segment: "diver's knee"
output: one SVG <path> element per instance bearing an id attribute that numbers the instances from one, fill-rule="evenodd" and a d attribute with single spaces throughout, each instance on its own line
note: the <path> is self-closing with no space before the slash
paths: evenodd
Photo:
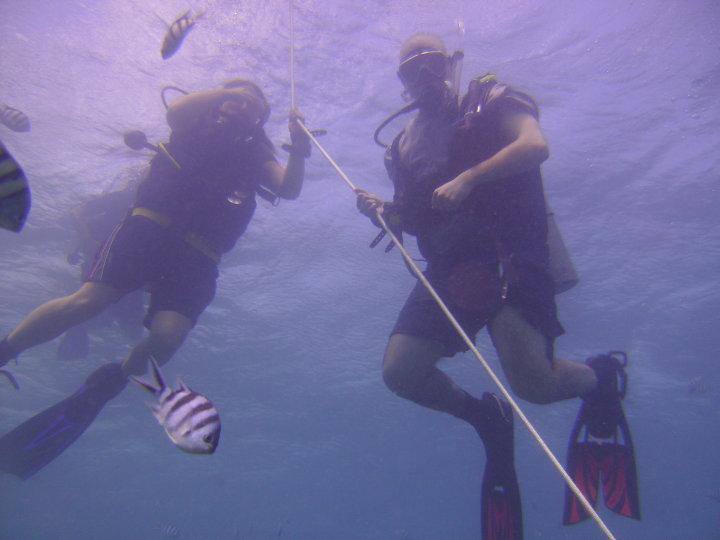
<path id="1" fill-rule="evenodd" d="M 165 312 L 159 312 L 154 315 L 149 330 L 149 344 L 153 353 L 159 357 L 165 356 L 169 358 L 181 346 L 193 325 L 192 321 L 186 317 L 178 313 L 169 311 Z"/>
<path id="2" fill-rule="evenodd" d="M 382 373 L 383 381 L 388 389 L 397 394 L 401 395 L 403 389 L 406 385 L 404 371 L 392 364 L 384 363 Z"/>
<path id="3" fill-rule="evenodd" d="M 408 398 L 413 393 L 413 389 L 419 384 L 423 376 L 423 372 L 422 367 L 413 362 L 408 357 L 386 357 L 383 366 L 382 376 L 385 384 L 392 392 L 401 397 Z"/>
<path id="4" fill-rule="evenodd" d="M 172 355 L 181 346 L 185 339 L 187 332 L 173 328 L 153 328 L 150 333 L 149 338 L 150 348 L 155 355 L 161 358 Z"/>
<path id="5" fill-rule="evenodd" d="M 520 398 L 530 403 L 539 405 L 548 404 L 555 401 L 555 394 L 550 386 L 538 381 L 534 381 L 531 383 L 525 382 L 515 383 L 511 383 L 511 387 L 516 395 Z"/>

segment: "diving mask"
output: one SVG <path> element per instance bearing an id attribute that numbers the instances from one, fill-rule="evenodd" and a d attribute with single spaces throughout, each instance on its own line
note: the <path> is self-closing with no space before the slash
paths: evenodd
<path id="1" fill-rule="evenodd" d="M 447 73 L 449 59 L 443 52 L 435 50 L 428 50 L 419 52 L 402 61 L 399 66 L 397 74 L 404 85 L 408 88 L 418 88 L 445 80 Z"/>
<path id="2" fill-rule="evenodd" d="M 252 130 L 260 124 L 260 115 L 256 107 L 253 107 L 251 103 L 243 101 L 231 100 L 227 100 L 221 104 L 216 113 L 215 122 L 221 126 L 232 126 L 239 129 Z"/>
<path id="3" fill-rule="evenodd" d="M 243 79 L 233 79 L 223 84 L 223 89 L 227 97 L 216 111 L 215 122 L 221 127 L 230 131 L 235 130 L 236 135 L 245 140 L 252 138 L 268 120 L 270 113 L 270 108 L 261 90 L 253 82 Z"/>

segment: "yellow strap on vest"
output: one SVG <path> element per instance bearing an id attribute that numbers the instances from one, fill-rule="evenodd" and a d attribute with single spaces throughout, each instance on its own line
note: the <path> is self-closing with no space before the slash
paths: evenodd
<path id="1" fill-rule="evenodd" d="M 221 260 L 221 256 L 209 247 L 205 239 L 201 236 L 193 232 L 189 232 L 183 236 L 183 240 L 189 245 L 209 258 L 218 265 Z M 166 228 L 171 227 L 172 221 L 168 216 L 161 213 L 145 207 L 136 207 L 132 209 L 131 215 L 144 217 Z"/>
<path id="2" fill-rule="evenodd" d="M 175 159 L 167 149 L 165 145 L 162 142 L 157 145 L 159 150 L 163 153 L 163 154 L 176 168 L 176 169 L 180 170 L 182 169 L 178 162 Z"/>
<path id="3" fill-rule="evenodd" d="M 148 208 L 142 207 L 135 207 L 132 211 L 132 216 L 141 216 L 151 220 L 160 225 L 164 227 L 169 227 L 171 223 L 171 219 L 161 213 L 155 211 Z"/>
<path id="4" fill-rule="evenodd" d="M 479 78 L 478 82 L 481 84 L 484 84 L 493 80 L 496 80 L 496 76 L 491 73 L 489 73 Z"/>

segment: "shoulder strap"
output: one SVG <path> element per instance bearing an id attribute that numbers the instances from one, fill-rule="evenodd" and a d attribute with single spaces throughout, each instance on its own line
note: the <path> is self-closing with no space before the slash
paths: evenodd
<path id="1" fill-rule="evenodd" d="M 401 138 L 404 133 L 404 130 L 397 135 L 393 141 L 387 148 L 384 157 L 384 164 L 389 177 L 397 189 L 398 185 L 400 160 L 399 159 L 399 145 Z"/>
<path id="2" fill-rule="evenodd" d="M 487 74 L 473 79 L 469 84 L 468 90 L 461 103 L 462 124 L 466 126 L 472 123 L 472 119 L 501 102 L 513 102 L 537 118 L 539 114 L 537 103 L 528 95 L 512 88 L 508 85 L 498 82 L 494 74 Z"/>
<path id="3" fill-rule="evenodd" d="M 508 88 L 507 86 L 498 82 L 494 74 L 487 74 L 470 81 L 467 92 L 462 100 L 460 110 L 464 117 L 480 114 L 486 107 L 504 95 Z"/>

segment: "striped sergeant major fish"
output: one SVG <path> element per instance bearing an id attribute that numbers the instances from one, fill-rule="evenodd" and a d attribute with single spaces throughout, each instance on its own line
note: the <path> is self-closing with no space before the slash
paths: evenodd
<path id="1" fill-rule="evenodd" d="M 22 229 L 30 209 L 31 203 L 30 191 L 26 177 L 20 166 L 14 159 L 0 141 L 0 227 L 17 233 Z"/>
<path id="2" fill-rule="evenodd" d="M 189 32 L 194 26 L 197 21 L 204 15 L 204 11 L 199 12 L 196 16 L 192 16 L 189 9 L 180 16 L 170 25 L 165 24 L 167 29 L 161 49 L 161 55 L 163 59 L 167 59 L 174 55 L 179 49 L 183 41 Z"/>
<path id="3" fill-rule="evenodd" d="M 205 396 L 193 391 L 179 380 L 180 388 L 175 390 L 167 386 L 164 381 L 156 361 L 151 356 L 150 361 L 154 380 L 154 384 L 133 376 L 129 376 L 132 380 L 151 393 L 157 398 L 156 402 L 149 405 L 153 414 L 172 442 L 182 450 L 193 454 L 213 454 L 219 442 L 221 427 L 219 415 L 213 404 Z"/>
<path id="4" fill-rule="evenodd" d="M 12 107 L 0 103 L 0 122 L 10 129 L 17 132 L 25 132 L 30 131 L 31 128 L 29 118 L 21 111 Z"/>

